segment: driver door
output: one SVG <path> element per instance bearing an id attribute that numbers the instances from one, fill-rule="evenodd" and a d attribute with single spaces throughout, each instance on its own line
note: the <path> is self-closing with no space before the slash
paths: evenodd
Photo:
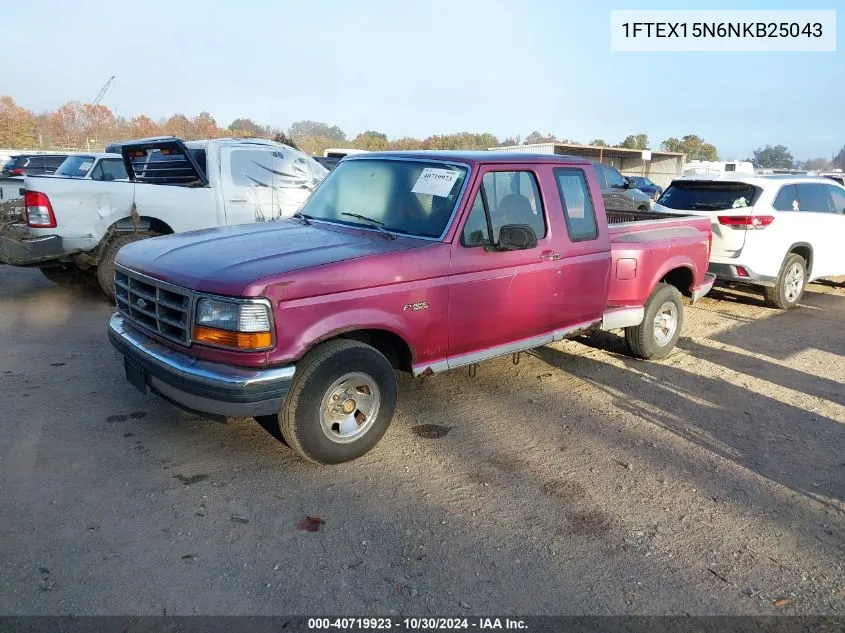
<path id="1" fill-rule="evenodd" d="M 469 196 L 473 203 L 453 241 L 449 298 L 449 342 L 448 363 L 451 368 L 509 352 L 508 347 L 521 340 L 548 336 L 548 340 L 538 341 L 536 345 L 550 342 L 557 318 L 555 307 L 559 284 L 560 254 L 554 252 L 546 207 L 540 194 L 538 174 L 522 167 L 498 165 L 483 168 Z M 516 251 L 498 251 L 489 247 L 498 241 L 499 231 L 504 224 L 528 224 L 537 236 L 537 247 Z"/>

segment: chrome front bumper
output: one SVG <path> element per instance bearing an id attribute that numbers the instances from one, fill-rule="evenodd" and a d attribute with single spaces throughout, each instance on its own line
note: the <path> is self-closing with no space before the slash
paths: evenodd
<path id="1" fill-rule="evenodd" d="M 110 318 L 108 332 L 111 343 L 124 357 L 124 364 L 127 380 L 145 394 L 147 386 L 168 401 L 190 411 L 228 417 L 251 417 L 278 413 L 281 409 L 295 372 L 295 366 L 289 365 L 265 369 L 256 369 L 226 365 L 200 360 L 161 344 L 132 327 L 121 314 L 115 313 Z"/>

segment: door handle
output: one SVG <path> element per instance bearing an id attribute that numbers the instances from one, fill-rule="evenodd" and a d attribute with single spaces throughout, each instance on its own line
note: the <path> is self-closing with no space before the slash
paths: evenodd
<path id="1" fill-rule="evenodd" d="M 562 256 L 558 253 L 550 251 L 543 251 L 539 256 L 541 260 L 548 261 L 555 261 L 560 259 Z"/>

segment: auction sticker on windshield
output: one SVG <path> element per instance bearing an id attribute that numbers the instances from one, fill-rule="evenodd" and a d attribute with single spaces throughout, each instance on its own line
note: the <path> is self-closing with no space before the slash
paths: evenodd
<path id="1" fill-rule="evenodd" d="M 447 198 L 455 182 L 460 177 L 460 172 L 446 169 L 434 168 L 424 168 L 411 191 L 417 194 L 426 194 Z"/>

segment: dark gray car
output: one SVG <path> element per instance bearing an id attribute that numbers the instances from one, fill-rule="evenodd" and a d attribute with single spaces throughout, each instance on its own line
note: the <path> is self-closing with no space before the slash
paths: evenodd
<path id="1" fill-rule="evenodd" d="M 600 186 L 605 208 L 609 210 L 620 211 L 650 211 L 650 197 L 638 189 L 632 187 L 628 180 L 614 167 L 598 163 L 593 163 Z"/>

